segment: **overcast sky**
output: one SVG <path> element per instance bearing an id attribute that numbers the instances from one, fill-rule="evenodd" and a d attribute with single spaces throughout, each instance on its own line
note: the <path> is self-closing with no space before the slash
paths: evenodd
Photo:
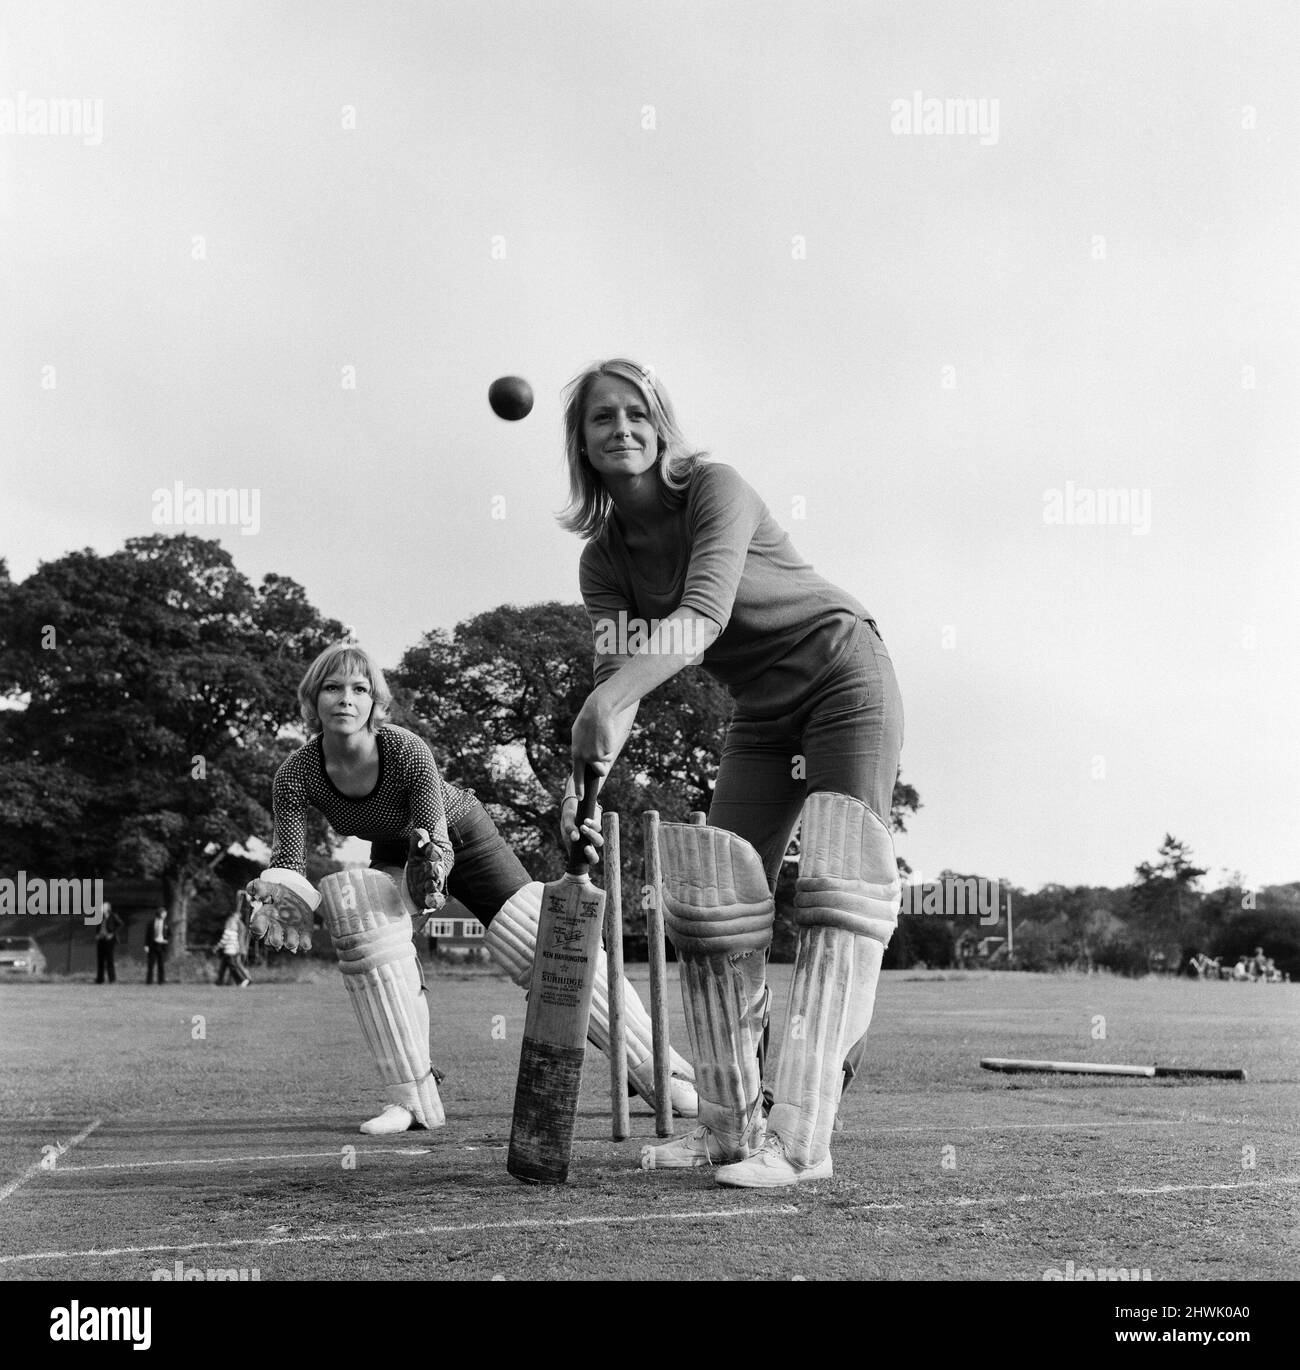
<path id="1" fill-rule="evenodd" d="M 1231 869 L 1256 885 L 1300 878 L 1297 598 L 1298 6 L 1274 3 L 665 3 L 28 3 L 0 4 L 0 452 L 4 465 L 0 547 L 17 579 L 75 547 L 109 552 L 157 528 L 158 490 L 242 489 L 247 524 L 189 528 L 220 539 L 249 578 L 286 573 L 390 664 L 423 633 L 500 604 L 576 598 L 579 541 L 554 523 L 564 497 L 560 387 L 590 359 L 629 354 L 661 374 L 689 435 L 754 484 L 805 557 L 874 612 L 894 658 L 907 707 L 903 771 L 925 803 L 898 848 L 923 876 L 946 866 L 1018 882 L 1123 884 L 1171 830 L 1219 880 Z M 506 425 L 487 409 L 486 385 L 503 372 L 526 375 L 538 396 L 528 420 Z"/>

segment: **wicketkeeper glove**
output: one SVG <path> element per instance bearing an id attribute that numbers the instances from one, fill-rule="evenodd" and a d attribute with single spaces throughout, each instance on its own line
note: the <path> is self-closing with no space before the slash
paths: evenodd
<path id="1" fill-rule="evenodd" d="M 415 828 L 411 835 L 405 872 L 406 888 L 418 914 L 413 920 L 415 931 L 419 931 L 431 916 L 443 907 L 447 899 L 445 887 L 447 873 L 427 830 Z"/>
<path id="2" fill-rule="evenodd" d="M 253 907 L 248 926 L 250 934 L 274 949 L 284 948 L 292 952 L 309 951 L 312 945 L 311 934 L 314 912 L 321 898 L 306 878 L 293 871 L 279 868 L 269 868 L 247 885 L 245 891 Z"/>

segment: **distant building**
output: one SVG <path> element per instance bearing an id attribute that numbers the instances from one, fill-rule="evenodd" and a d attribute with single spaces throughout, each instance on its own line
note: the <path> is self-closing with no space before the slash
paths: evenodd
<path id="1" fill-rule="evenodd" d="M 1000 964 L 1008 958 L 1006 938 L 995 936 L 978 937 L 971 931 L 967 930 L 960 934 L 955 943 L 954 948 L 956 964 L 960 967 L 986 966 Z"/>
<path id="2" fill-rule="evenodd" d="M 430 949 L 436 954 L 451 952 L 466 952 L 475 955 L 485 950 L 483 944 L 486 930 L 481 921 L 455 899 L 449 899 L 443 909 L 426 923 L 425 932 L 429 939 Z"/>
<path id="3" fill-rule="evenodd" d="M 1007 955 L 1006 943 L 1007 939 L 1000 937 L 985 937 L 978 942 L 978 955 L 982 962 L 994 962 L 1005 959 Z"/>

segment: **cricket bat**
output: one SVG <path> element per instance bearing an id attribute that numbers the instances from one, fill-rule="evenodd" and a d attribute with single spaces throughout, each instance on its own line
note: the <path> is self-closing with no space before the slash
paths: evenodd
<path id="1" fill-rule="evenodd" d="M 1244 1080 L 1248 1077 L 1244 1068 L 1218 1068 L 1174 1067 L 1055 1061 L 984 1058 L 979 1063 L 983 1069 L 1008 1073 L 1062 1073 L 1153 1078 L 1190 1078 L 1199 1077 Z"/>
<path id="2" fill-rule="evenodd" d="M 594 982 L 601 945 L 605 895 L 590 879 L 588 863 L 581 858 L 581 843 L 571 848 L 565 875 L 544 887 L 515 1097 L 507 1167 L 509 1174 L 527 1183 L 560 1184 L 567 1180 Z M 598 776 L 588 768 L 578 826 L 595 818 Z"/>

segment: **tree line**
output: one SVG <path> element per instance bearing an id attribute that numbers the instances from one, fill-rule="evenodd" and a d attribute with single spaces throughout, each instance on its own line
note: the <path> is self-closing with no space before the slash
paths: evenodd
<path id="1" fill-rule="evenodd" d="M 1193 956 L 1217 957 L 1226 967 L 1261 947 L 1291 979 L 1300 979 L 1300 882 L 1253 889 L 1238 874 L 1213 892 L 1199 888 L 1207 870 L 1196 865 L 1188 845 L 1167 832 L 1158 849 L 1157 860 L 1137 863 L 1132 883 L 1116 888 L 1047 884 L 1035 892 L 978 877 L 944 870 L 937 884 L 998 884 L 1004 904 L 1010 903 L 1012 928 L 1005 915 L 984 927 L 971 918 L 902 917 L 886 957 L 886 967 L 905 968 L 920 964 L 941 969 L 970 963 L 961 941 L 992 940 L 991 954 L 976 963 L 1034 971 L 1105 970 L 1130 976 L 1154 972 L 1187 973 Z"/>
<path id="2" fill-rule="evenodd" d="M 109 556 L 81 550 L 45 563 L 19 584 L 0 560 L 0 780 L 0 846 L 6 867 L 52 878 L 157 879 L 181 946 L 193 908 L 199 919 L 190 942 L 233 906 L 235 886 L 247 866 L 229 856 L 251 838 L 271 839 L 270 789 L 276 768 L 305 739 L 295 692 L 303 670 L 320 651 L 348 634 L 342 622 L 322 615 L 295 581 L 273 573 L 252 585 L 219 543 L 185 534 L 136 538 Z M 592 686 L 590 625 L 580 604 L 545 603 L 492 609 L 447 630 L 430 629 L 385 672 L 394 696 L 393 720 L 426 738 L 447 780 L 475 791 L 534 879 L 552 879 L 563 867 L 557 798 L 564 788 L 572 723 Z M 605 805 L 623 815 L 623 863 L 628 889 L 640 871 L 639 813 L 654 808 L 669 822 L 708 806 L 731 699 L 704 671 L 685 670 L 644 702 L 635 732 L 603 790 Z M 319 819 L 309 836 L 309 874 L 318 877 L 335 867 L 336 836 Z M 895 791 L 895 827 L 920 804 L 914 789 L 900 781 Z"/>
<path id="3" fill-rule="evenodd" d="M 0 833 L 4 867 L 57 878 L 150 878 L 159 881 L 180 946 L 193 909 L 195 941 L 228 913 L 244 865 L 229 855 L 254 837 L 270 842 L 270 787 L 276 768 L 304 739 L 295 691 L 307 663 L 348 630 L 318 610 L 295 580 L 271 573 L 252 585 L 218 542 L 185 535 L 136 537 L 111 555 L 82 550 L 45 563 L 19 584 L 0 559 Z M 447 630 L 431 628 L 385 672 L 394 696 L 393 720 L 425 737 L 448 781 L 475 791 L 534 879 L 552 879 L 563 866 L 557 801 L 567 773 L 571 724 L 592 686 L 592 639 L 582 606 L 552 602 L 490 609 Z M 634 732 L 603 790 L 604 803 L 621 815 L 624 890 L 640 890 L 642 811 L 656 808 L 665 821 L 684 821 L 693 809 L 707 809 L 732 701 L 704 671 L 688 668 L 643 700 Z M 1051 886 L 1033 896 L 1019 891 L 1017 943 L 1032 966 L 1080 959 L 1131 969 L 1115 946 L 1139 945 L 1149 964 L 1155 943 L 1215 915 L 1214 897 L 1197 893 L 1184 865 L 1169 883 L 1165 866 L 1138 880 L 1121 901 Z M 895 964 L 945 964 L 939 928 L 904 918 L 890 956 Z M 309 834 L 309 873 L 316 879 L 335 867 L 336 837 L 319 818 Z M 793 945 L 791 860 L 778 884 L 777 956 Z M 889 821 L 898 835 L 922 805 L 915 787 L 898 778 Z M 624 899 L 631 955 L 644 922 L 638 899 Z"/>

